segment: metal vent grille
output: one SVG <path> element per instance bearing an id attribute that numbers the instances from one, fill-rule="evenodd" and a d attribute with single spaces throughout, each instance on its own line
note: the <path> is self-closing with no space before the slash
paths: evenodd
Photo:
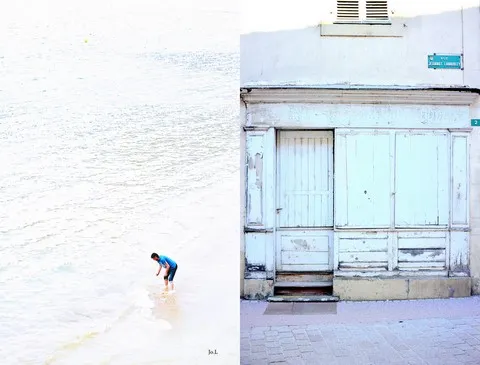
<path id="1" fill-rule="evenodd" d="M 366 21 L 389 21 L 388 5 L 388 1 L 372 0 L 366 0 Z"/>
<path id="2" fill-rule="evenodd" d="M 337 21 L 357 21 L 360 19 L 359 12 L 359 1 L 349 0 L 337 0 Z"/>

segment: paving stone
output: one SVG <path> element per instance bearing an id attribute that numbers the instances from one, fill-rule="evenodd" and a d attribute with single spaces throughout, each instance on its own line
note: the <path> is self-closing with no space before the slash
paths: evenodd
<path id="1" fill-rule="evenodd" d="M 439 318 L 428 318 L 420 320 L 409 320 L 402 323 L 383 320 L 371 323 L 341 324 L 331 325 L 315 323 L 308 324 L 252 327 L 241 332 L 240 346 L 241 364 L 249 365 L 264 364 L 278 365 L 282 364 L 337 365 L 450 365 L 480 365 L 480 315 L 451 320 Z"/>
<path id="2" fill-rule="evenodd" d="M 282 344 L 281 347 L 282 349 L 287 350 L 298 350 L 299 348 L 297 344 L 295 343 L 290 343 L 288 344 Z"/>
<path id="3" fill-rule="evenodd" d="M 301 353 L 305 353 L 309 352 L 313 353 L 314 351 L 313 346 L 309 345 L 305 345 L 307 346 L 298 346 L 298 348 Z"/>
<path id="4" fill-rule="evenodd" d="M 268 359 L 268 356 L 266 351 L 261 351 L 263 352 L 259 352 L 255 353 L 251 352 L 249 357 L 250 357 L 251 360 Z"/>
<path id="5" fill-rule="evenodd" d="M 299 350 L 284 350 L 283 353 L 286 359 L 289 358 L 297 358 L 301 357 L 301 354 Z"/>
<path id="6" fill-rule="evenodd" d="M 283 351 L 281 347 L 273 347 L 271 348 L 267 348 L 267 352 L 269 356 L 272 355 L 279 355 L 283 353 Z"/>
<path id="7" fill-rule="evenodd" d="M 263 345 L 253 345 L 255 346 L 251 346 L 251 352 L 254 353 L 260 352 L 264 352 L 266 351 L 266 347 Z"/>
<path id="8" fill-rule="evenodd" d="M 319 335 L 311 335 L 313 336 L 308 336 L 309 340 L 312 342 L 322 342 L 324 341 L 323 336 Z"/>
<path id="9" fill-rule="evenodd" d="M 277 341 L 267 341 L 269 342 L 265 342 L 265 346 L 268 350 L 268 348 L 273 348 L 281 346 L 279 345 L 281 344 Z"/>
<path id="10" fill-rule="evenodd" d="M 296 341 L 293 337 L 291 338 L 280 338 L 279 341 L 280 344 L 289 344 L 296 343 Z"/>

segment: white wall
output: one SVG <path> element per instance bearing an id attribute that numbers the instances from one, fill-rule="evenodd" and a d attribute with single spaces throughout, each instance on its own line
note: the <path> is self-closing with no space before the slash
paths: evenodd
<path id="1" fill-rule="evenodd" d="M 275 84 L 317 85 L 336 84 L 395 85 L 466 85 L 472 87 L 480 87 L 480 0 L 460 0 L 444 4 L 431 0 L 389 0 L 390 8 L 393 12 L 391 26 L 364 26 L 331 24 L 335 20 L 336 0 L 283 2 L 264 0 L 259 3 L 249 0 L 243 3 L 243 34 L 241 38 L 241 85 Z M 433 70 L 427 68 L 427 54 L 444 53 L 464 54 L 464 70 Z M 376 35 L 358 37 L 359 33 Z"/>

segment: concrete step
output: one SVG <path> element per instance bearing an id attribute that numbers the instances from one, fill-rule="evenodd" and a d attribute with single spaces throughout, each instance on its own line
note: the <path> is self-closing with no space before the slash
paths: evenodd
<path id="1" fill-rule="evenodd" d="M 297 281 L 299 282 L 291 281 L 282 281 L 281 282 L 277 282 L 273 285 L 279 288 L 319 288 L 332 287 L 333 285 L 333 281 Z"/>
<path id="2" fill-rule="evenodd" d="M 279 295 L 275 295 L 266 299 L 270 302 L 338 302 L 339 298 L 335 296 L 331 295 Z"/>
<path id="3" fill-rule="evenodd" d="M 288 282 L 286 281 L 295 282 L 311 282 L 332 281 L 333 279 L 333 272 L 300 272 L 302 273 L 296 272 L 276 272 L 276 282 Z"/>

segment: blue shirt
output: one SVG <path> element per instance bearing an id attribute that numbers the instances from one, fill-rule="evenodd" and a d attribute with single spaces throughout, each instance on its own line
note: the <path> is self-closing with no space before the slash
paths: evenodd
<path id="1" fill-rule="evenodd" d="M 170 258 L 166 256 L 162 255 L 160 255 L 158 261 L 158 262 L 161 266 L 166 267 L 166 263 L 168 263 L 169 266 L 174 269 L 177 265 L 175 261 L 174 261 Z"/>

